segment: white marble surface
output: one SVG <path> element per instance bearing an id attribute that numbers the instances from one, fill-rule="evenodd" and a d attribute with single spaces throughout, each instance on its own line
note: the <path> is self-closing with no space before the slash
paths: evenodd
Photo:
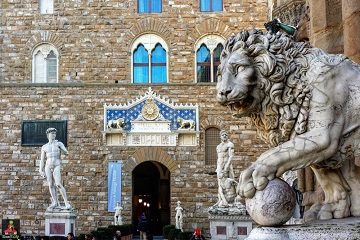
<path id="1" fill-rule="evenodd" d="M 320 220 L 312 222 L 306 224 L 294 225 L 284 225 L 280 227 L 268 227 L 254 228 L 246 240 L 314 240 L 351 240 L 360 239 L 360 218 L 356 217 L 349 217 L 351 218 L 338 219 L 324 220 Z"/>
<path id="2" fill-rule="evenodd" d="M 256 192 L 264 189 L 270 180 L 280 176 L 288 170 L 294 170 L 311 166 L 315 174 L 317 181 L 325 192 L 325 200 L 313 206 L 305 215 L 307 221 L 317 219 L 345 218 L 351 216 L 360 216 L 360 168 L 354 163 L 360 154 L 360 66 L 348 59 L 343 55 L 328 54 L 321 50 L 301 42 L 294 42 L 291 37 L 285 34 L 273 34 L 269 32 L 264 34 L 258 30 L 248 31 L 244 30 L 226 41 L 222 54 L 217 87 L 217 100 L 221 105 L 229 107 L 234 117 L 249 117 L 253 125 L 257 128 L 259 136 L 272 147 L 260 155 L 254 163 L 241 173 L 238 190 L 239 195 L 244 198 L 252 198 Z"/>

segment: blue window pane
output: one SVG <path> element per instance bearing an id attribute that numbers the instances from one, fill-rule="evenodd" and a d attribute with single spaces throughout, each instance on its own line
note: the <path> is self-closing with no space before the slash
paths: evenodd
<path id="1" fill-rule="evenodd" d="M 166 66 L 153 66 L 152 69 L 152 83 L 166 83 Z"/>
<path id="2" fill-rule="evenodd" d="M 223 6 L 222 0 L 200 0 L 200 11 L 221 11 L 223 10 Z"/>
<path id="3" fill-rule="evenodd" d="M 149 79 L 149 70 L 148 53 L 146 49 L 145 49 L 143 45 L 139 45 L 137 49 L 134 51 L 134 55 L 133 60 L 134 58 L 133 69 L 134 73 L 133 75 L 134 83 L 148 83 Z"/>
<path id="4" fill-rule="evenodd" d="M 220 44 L 218 44 L 218 45 L 214 51 L 213 60 L 214 70 L 213 74 L 214 78 L 214 82 L 217 82 L 217 73 L 218 67 L 220 64 L 220 59 L 221 53 L 223 49 L 223 46 Z"/>
<path id="5" fill-rule="evenodd" d="M 149 11 L 149 7 L 148 0 L 138 0 L 138 12 L 141 13 L 148 13 Z"/>
<path id="6" fill-rule="evenodd" d="M 148 53 L 144 46 L 142 45 L 140 45 L 134 52 L 134 63 L 148 63 Z"/>
<path id="7" fill-rule="evenodd" d="M 167 79 L 166 78 L 166 52 L 160 44 L 157 44 L 155 48 L 152 53 L 151 57 L 152 69 L 152 83 L 166 83 Z"/>
<path id="8" fill-rule="evenodd" d="M 152 0 L 151 5 L 151 12 L 160 12 L 162 11 L 162 7 L 161 4 L 162 6 L 162 1 L 160 0 Z"/>
<path id="9" fill-rule="evenodd" d="M 148 83 L 149 75 L 149 68 L 147 67 L 134 67 L 134 83 Z"/>
<path id="10" fill-rule="evenodd" d="M 209 62 L 211 61 L 210 56 L 210 52 L 205 45 L 202 45 L 198 51 L 197 54 L 197 60 L 198 64 L 200 62 Z"/>
<path id="11" fill-rule="evenodd" d="M 197 76 L 198 82 L 211 82 L 210 67 L 211 66 L 198 66 L 197 69 Z"/>
<path id="12" fill-rule="evenodd" d="M 197 52 L 197 76 L 198 82 L 211 82 L 211 57 L 209 49 L 203 44 L 199 49 Z"/>
<path id="13" fill-rule="evenodd" d="M 210 0 L 200 0 L 200 11 L 210 11 Z"/>
<path id="14" fill-rule="evenodd" d="M 155 48 L 152 53 L 152 63 L 166 63 L 166 52 L 159 43 Z"/>
<path id="15" fill-rule="evenodd" d="M 220 58 L 222 50 L 223 50 L 223 46 L 220 44 L 219 44 L 214 51 L 214 63 L 216 62 L 220 62 Z"/>
<path id="16" fill-rule="evenodd" d="M 212 11 L 222 11 L 223 9 L 222 4 L 222 0 L 212 0 Z"/>

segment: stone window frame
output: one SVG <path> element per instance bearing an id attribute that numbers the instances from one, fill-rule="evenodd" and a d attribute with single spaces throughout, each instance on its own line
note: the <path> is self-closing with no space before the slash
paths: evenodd
<path id="1" fill-rule="evenodd" d="M 55 46 L 50 43 L 41 43 L 34 47 L 33 51 L 32 52 L 32 83 L 58 83 L 59 73 L 59 53 Z M 36 70 L 38 67 L 36 64 L 36 54 L 42 54 L 44 57 L 44 68 L 43 70 L 45 75 L 44 77 L 45 81 L 41 82 L 37 81 L 36 76 Z M 52 53 L 55 55 L 56 59 L 56 64 L 55 81 L 50 82 L 49 79 L 49 61 L 48 56 Z"/>
<path id="2" fill-rule="evenodd" d="M 54 0 L 39 0 L 39 7 L 38 5 L 39 13 L 42 14 L 54 14 Z"/>
<path id="3" fill-rule="evenodd" d="M 149 54 L 149 58 L 148 62 L 149 66 L 149 70 L 148 77 L 149 75 L 148 83 L 152 83 L 151 74 L 151 53 L 159 43 L 165 51 L 166 53 L 166 83 L 170 82 L 169 81 L 169 72 L 168 68 L 169 64 L 169 49 L 168 45 L 164 39 L 158 35 L 151 33 L 147 33 L 149 34 L 144 34 L 140 36 L 132 43 L 131 50 L 131 81 L 132 83 L 136 83 L 134 77 L 134 52 L 138 47 L 139 45 L 143 45 Z"/>
<path id="4" fill-rule="evenodd" d="M 210 67 L 213 71 L 210 71 L 210 82 L 216 82 L 216 78 L 215 74 L 214 67 L 216 67 L 221 63 L 217 61 L 216 66 L 214 66 L 214 51 L 218 46 L 220 43 L 223 47 L 224 45 L 225 40 L 226 39 L 221 36 L 217 35 L 206 35 L 199 39 L 195 44 L 195 53 L 194 60 L 195 58 L 194 64 L 195 64 L 194 68 L 195 72 L 195 82 L 199 82 L 198 75 L 198 66 L 197 53 L 201 46 L 205 45 L 210 52 L 211 58 Z"/>

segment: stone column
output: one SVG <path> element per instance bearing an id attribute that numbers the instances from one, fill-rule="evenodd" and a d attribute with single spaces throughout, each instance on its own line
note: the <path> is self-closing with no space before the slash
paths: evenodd
<path id="1" fill-rule="evenodd" d="M 344 54 L 354 61 L 360 64 L 360 40 L 359 42 L 360 36 L 360 0 L 342 0 L 342 18 L 344 31 L 343 36 L 344 34 Z"/>
<path id="2" fill-rule="evenodd" d="M 336 54 L 337 53 L 343 53 L 343 37 L 342 20 L 342 16 L 341 12 L 342 4 L 340 0 L 317 0 L 315 1 L 308 1 L 310 8 L 310 23 L 311 21 L 310 41 L 311 45 L 315 46 L 324 50 L 327 52 Z"/>

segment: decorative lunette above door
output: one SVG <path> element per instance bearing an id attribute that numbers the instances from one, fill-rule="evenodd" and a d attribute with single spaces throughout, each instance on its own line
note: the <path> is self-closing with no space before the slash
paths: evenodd
<path id="1" fill-rule="evenodd" d="M 199 135 L 199 106 L 194 104 L 173 104 L 170 100 L 166 100 L 159 96 L 150 88 L 145 94 L 130 102 L 124 105 L 104 104 L 104 134 L 107 145 L 132 146 L 194 146 L 198 145 Z"/>

